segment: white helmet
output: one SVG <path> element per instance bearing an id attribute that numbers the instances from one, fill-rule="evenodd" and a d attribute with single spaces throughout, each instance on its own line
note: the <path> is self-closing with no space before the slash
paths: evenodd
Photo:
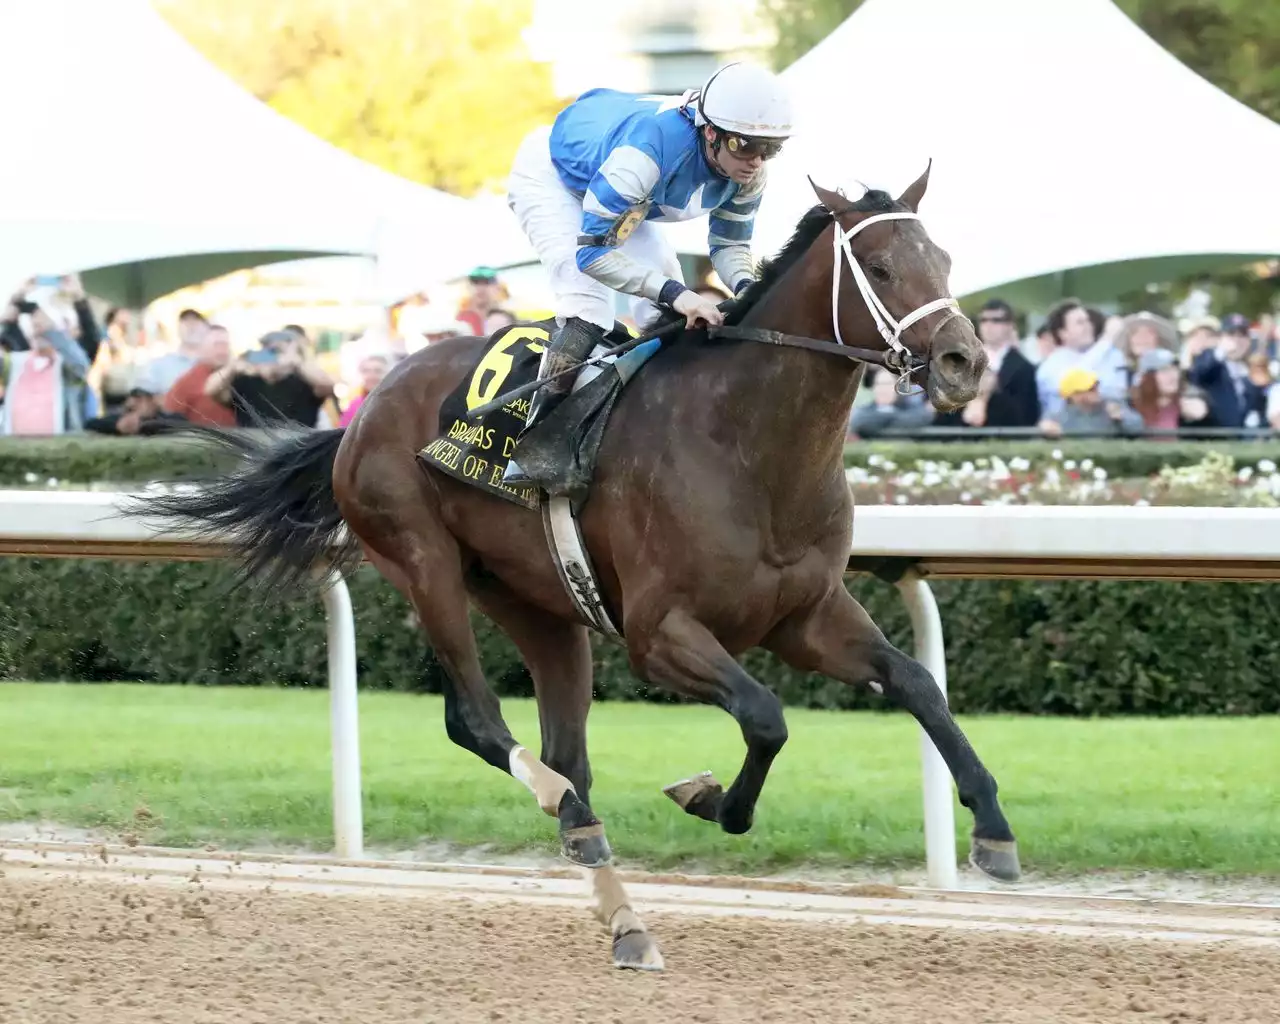
<path id="1" fill-rule="evenodd" d="M 735 62 L 726 65 L 712 74 L 703 87 L 698 98 L 698 110 L 704 120 L 716 128 L 748 137 L 785 139 L 792 134 L 792 116 L 790 99 L 778 77 L 766 69 L 753 64 Z"/>

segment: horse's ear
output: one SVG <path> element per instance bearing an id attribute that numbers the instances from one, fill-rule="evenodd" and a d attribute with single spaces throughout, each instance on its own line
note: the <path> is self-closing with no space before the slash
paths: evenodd
<path id="1" fill-rule="evenodd" d="M 930 159 L 925 171 L 914 183 L 907 188 L 898 201 L 914 213 L 918 213 L 919 205 L 926 191 L 932 162 Z"/>
<path id="2" fill-rule="evenodd" d="M 810 184 L 822 205 L 829 211 L 833 213 L 847 205 L 847 200 L 838 193 L 823 188 L 815 183 L 812 178 L 807 176 Z"/>

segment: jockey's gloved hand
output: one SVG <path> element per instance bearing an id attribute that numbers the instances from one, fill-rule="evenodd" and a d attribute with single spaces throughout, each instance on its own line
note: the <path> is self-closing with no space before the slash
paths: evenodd
<path id="1" fill-rule="evenodd" d="M 671 304 L 673 309 L 686 317 L 687 328 L 696 327 L 699 320 L 709 325 L 721 325 L 724 320 L 724 315 L 716 304 L 692 290 L 685 290 Z"/>

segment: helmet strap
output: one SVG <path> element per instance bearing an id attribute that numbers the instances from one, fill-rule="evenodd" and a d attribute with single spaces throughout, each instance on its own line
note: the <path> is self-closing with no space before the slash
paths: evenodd
<path id="1" fill-rule="evenodd" d="M 730 177 L 720 164 L 719 160 L 723 142 L 721 133 L 714 125 L 709 125 L 713 130 L 713 137 L 711 141 L 707 141 L 701 129 L 699 129 L 699 140 L 709 153 L 709 155 L 704 154 L 707 163 L 713 172 L 720 176 L 726 178 Z"/>

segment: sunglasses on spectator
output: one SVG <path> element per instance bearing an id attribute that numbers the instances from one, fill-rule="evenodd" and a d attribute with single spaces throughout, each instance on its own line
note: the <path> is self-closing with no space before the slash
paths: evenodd
<path id="1" fill-rule="evenodd" d="M 999 314 L 986 314 L 979 317 L 979 323 L 1008 323 L 1012 322 L 1012 317 Z"/>
<path id="2" fill-rule="evenodd" d="M 777 156 L 783 146 L 783 140 L 770 138 L 752 138 L 725 132 L 722 136 L 725 146 L 732 155 L 745 159 L 749 159 L 759 156 L 767 160 Z"/>

